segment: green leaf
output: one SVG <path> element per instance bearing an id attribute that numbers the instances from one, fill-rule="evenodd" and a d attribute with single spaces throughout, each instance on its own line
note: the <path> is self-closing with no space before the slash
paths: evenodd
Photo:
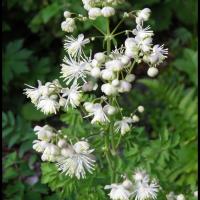
<path id="1" fill-rule="evenodd" d="M 11 166 L 16 162 L 17 156 L 16 152 L 15 152 L 8 154 L 5 158 L 3 162 L 4 169 L 5 168 L 6 168 L 10 166 Z"/>

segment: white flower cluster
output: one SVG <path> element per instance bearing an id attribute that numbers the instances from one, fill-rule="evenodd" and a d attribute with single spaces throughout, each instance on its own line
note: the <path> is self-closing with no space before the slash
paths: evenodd
<path id="1" fill-rule="evenodd" d="M 66 174 L 64 175 L 69 175 L 70 177 L 74 177 L 74 175 L 77 179 L 84 178 L 85 178 L 86 172 L 92 173 L 94 169 L 95 161 L 95 157 L 91 154 L 94 150 L 89 148 L 91 147 L 90 146 L 88 142 L 84 141 L 79 141 L 74 144 L 70 144 L 63 138 L 51 127 L 47 125 L 46 125 L 42 127 L 38 126 L 35 126 L 34 130 L 36 135 L 37 135 L 38 139 L 33 141 L 33 149 L 37 151 L 38 152 L 42 153 L 41 159 L 44 161 L 55 162 L 58 167 L 58 170 L 63 171 L 61 172 Z"/>
<path id="2" fill-rule="evenodd" d="M 124 2 L 121 0 L 89 0 L 82 0 L 84 7 L 88 12 L 89 19 L 94 20 L 98 17 L 100 16 L 109 17 L 114 15 L 115 13 L 115 9 L 112 7 L 115 6 L 118 4 Z"/>
<path id="3" fill-rule="evenodd" d="M 133 181 L 130 180 L 126 178 L 122 183 L 118 184 L 115 183 L 110 185 L 106 185 L 104 189 L 111 189 L 110 194 L 109 192 L 110 199 L 115 200 L 128 200 L 132 198 L 133 197 L 135 197 L 135 200 L 139 200 L 156 199 L 159 188 L 160 187 L 156 181 L 154 180 L 151 181 L 148 174 L 143 170 L 137 170 L 133 176 Z"/>
<path id="4" fill-rule="evenodd" d="M 145 9 L 138 11 L 136 15 L 136 24 L 137 24 L 136 28 L 132 30 L 132 35 L 133 33 L 134 37 L 130 37 L 126 39 L 125 44 L 125 55 L 126 55 L 131 58 L 134 58 L 137 63 L 143 62 L 147 63 L 150 67 L 147 72 L 148 76 L 153 77 L 157 75 L 158 73 L 157 65 L 158 65 L 163 62 L 166 57 L 168 50 L 163 48 L 163 45 L 153 45 L 153 41 L 152 37 L 154 34 L 152 30 L 150 30 L 150 26 L 144 27 L 146 28 L 143 27 L 144 21 L 148 20 L 150 16 L 150 12 L 151 12 L 149 8 L 145 8 Z"/>
<path id="5" fill-rule="evenodd" d="M 74 18 L 71 17 L 72 14 L 68 11 L 66 11 L 64 12 L 65 22 L 64 20 L 61 24 L 61 29 L 66 32 L 71 33 L 76 29 L 76 26 Z"/>

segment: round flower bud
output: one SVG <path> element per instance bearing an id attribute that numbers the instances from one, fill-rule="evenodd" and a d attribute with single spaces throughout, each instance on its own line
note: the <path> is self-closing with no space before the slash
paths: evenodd
<path id="1" fill-rule="evenodd" d="M 70 32 L 69 33 L 73 32 L 76 27 L 75 22 L 73 18 L 68 18 L 63 22 L 61 24 L 61 29 L 66 32 Z"/>
<path id="2" fill-rule="evenodd" d="M 158 73 L 159 72 L 157 68 L 155 67 L 150 67 L 147 72 L 148 76 L 151 77 L 155 77 Z"/>
<path id="3" fill-rule="evenodd" d="M 100 67 L 101 65 L 101 64 L 98 60 L 94 59 L 93 58 L 91 65 L 94 67 Z"/>
<path id="4" fill-rule="evenodd" d="M 65 157 L 69 157 L 73 155 L 74 152 L 72 148 L 65 148 L 61 149 L 61 155 Z"/>
<path id="5" fill-rule="evenodd" d="M 122 62 L 120 60 L 114 59 L 116 60 L 112 60 L 105 63 L 105 67 L 110 69 L 114 71 L 115 72 L 117 72 L 121 70 L 123 66 Z"/>
<path id="6" fill-rule="evenodd" d="M 106 95 L 110 96 L 111 95 L 115 95 L 117 93 L 117 89 L 111 84 L 109 83 L 105 83 L 107 84 L 103 84 L 101 87 L 102 93 L 103 91 Z"/>
<path id="7" fill-rule="evenodd" d="M 127 180 L 124 180 L 122 184 L 124 188 L 128 190 L 132 188 L 133 184 L 132 183 L 130 180 L 126 179 Z"/>
<path id="8" fill-rule="evenodd" d="M 127 65 L 130 61 L 130 57 L 129 57 L 125 55 L 124 54 L 121 58 L 121 62 L 125 65 Z"/>
<path id="9" fill-rule="evenodd" d="M 115 13 L 115 9 L 111 7 L 104 7 L 101 11 L 102 15 L 105 17 L 109 17 L 114 15 Z"/>
<path id="10" fill-rule="evenodd" d="M 94 104 L 89 102 L 85 102 L 83 106 L 84 106 L 85 110 L 88 112 L 92 112 L 93 110 L 93 106 Z"/>
<path id="11" fill-rule="evenodd" d="M 127 76 L 126 74 L 125 80 L 129 82 L 133 82 L 135 79 L 135 75 L 133 74 L 128 74 Z"/>
<path id="12" fill-rule="evenodd" d="M 116 112 L 116 108 L 110 105 L 105 105 L 103 109 L 104 110 L 106 114 L 111 115 L 115 114 Z"/>
<path id="13" fill-rule="evenodd" d="M 54 94 L 49 97 L 49 98 L 53 100 L 57 100 L 58 96 L 55 94 Z"/>
<path id="14" fill-rule="evenodd" d="M 120 93 L 127 92 L 129 92 L 131 89 L 131 84 L 129 82 L 122 80 L 121 79 L 118 90 Z"/>
<path id="15" fill-rule="evenodd" d="M 120 83 L 121 82 L 117 79 L 114 79 L 112 82 L 113 87 L 114 86 L 118 86 Z"/>
<path id="16" fill-rule="evenodd" d="M 58 146 L 58 147 L 62 148 L 67 146 L 67 144 L 66 140 L 62 139 L 60 139 L 57 144 Z"/>
<path id="17" fill-rule="evenodd" d="M 88 14 L 90 19 L 94 20 L 98 17 L 102 15 L 101 10 L 100 8 L 90 8 Z"/>
<path id="18" fill-rule="evenodd" d="M 185 196 L 183 194 L 179 194 L 176 198 L 176 200 L 185 200 Z"/>
<path id="19" fill-rule="evenodd" d="M 100 77 L 101 73 L 100 68 L 96 67 L 94 67 L 91 71 L 91 76 L 95 77 L 96 78 Z"/>
<path id="20" fill-rule="evenodd" d="M 105 62 L 106 57 L 104 53 L 100 52 L 98 54 L 97 52 L 94 56 L 94 59 L 102 63 Z"/>
<path id="21" fill-rule="evenodd" d="M 137 115 L 133 115 L 133 117 L 132 118 L 134 123 L 139 122 L 139 117 Z"/>
<path id="22" fill-rule="evenodd" d="M 115 75 L 112 70 L 108 69 L 105 69 L 101 71 L 101 75 L 104 80 L 111 80 L 115 78 Z"/>
<path id="23" fill-rule="evenodd" d="M 68 18 L 72 15 L 71 14 L 69 11 L 65 11 L 64 13 L 64 17 L 67 18 Z"/>
<path id="24" fill-rule="evenodd" d="M 64 107 L 67 103 L 67 100 L 65 98 L 61 97 L 59 100 L 59 105 Z"/>
<path id="25" fill-rule="evenodd" d="M 144 107 L 142 106 L 138 106 L 138 108 L 137 108 L 140 113 L 143 113 L 144 111 Z"/>

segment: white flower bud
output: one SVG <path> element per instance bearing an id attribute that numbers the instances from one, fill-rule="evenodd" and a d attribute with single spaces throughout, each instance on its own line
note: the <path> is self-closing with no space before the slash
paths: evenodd
<path id="1" fill-rule="evenodd" d="M 129 92 L 131 89 L 131 84 L 128 82 L 124 80 L 120 80 L 120 82 L 118 90 L 120 93 L 127 92 Z"/>
<path id="2" fill-rule="evenodd" d="M 59 105 L 63 107 L 67 104 L 67 100 L 65 98 L 61 97 L 59 100 Z"/>
<path id="3" fill-rule="evenodd" d="M 76 27 L 75 22 L 76 21 L 72 18 L 67 18 L 66 20 L 61 23 L 61 29 L 66 32 L 70 32 L 69 33 L 73 32 Z"/>
<path id="4" fill-rule="evenodd" d="M 111 80 L 115 78 L 115 75 L 112 70 L 108 69 L 105 69 L 101 71 L 101 75 L 104 80 Z"/>
<path id="5" fill-rule="evenodd" d="M 142 106 L 138 106 L 138 108 L 137 108 L 140 113 L 143 113 L 144 111 L 144 107 Z"/>
<path id="6" fill-rule="evenodd" d="M 101 63 L 105 62 L 106 57 L 104 53 L 100 52 L 98 53 L 97 53 L 94 55 L 94 59 L 100 62 Z"/>
<path id="7" fill-rule="evenodd" d="M 103 91 L 106 95 L 110 96 L 111 95 L 115 95 L 117 93 L 117 89 L 111 84 L 109 83 L 105 83 L 107 84 L 103 84 L 101 87 L 102 93 Z"/>
<path id="8" fill-rule="evenodd" d="M 133 82 L 135 79 L 135 75 L 133 74 L 128 74 L 127 76 L 126 74 L 125 80 L 129 82 Z"/>
<path id="9" fill-rule="evenodd" d="M 33 142 L 33 149 L 38 152 L 44 152 L 45 148 L 47 147 L 49 143 L 45 141 L 35 140 Z"/>
<path id="10" fill-rule="evenodd" d="M 84 106 L 85 110 L 88 112 L 92 112 L 93 110 L 93 108 L 94 104 L 90 102 L 85 102 L 83 106 Z"/>
<path id="11" fill-rule="evenodd" d="M 122 64 L 127 65 L 130 61 L 130 57 L 129 57 L 125 55 L 124 54 L 121 58 L 121 60 Z"/>
<path id="12" fill-rule="evenodd" d="M 139 122 L 139 117 L 137 115 L 133 115 L 133 117 L 132 118 L 134 123 Z"/>
<path id="13" fill-rule="evenodd" d="M 155 77 L 158 73 L 159 72 L 157 68 L 155 67 L 150 67 L 147 72 L 148 76 L 151 77 Z"/>
<path id="14" fill-rule="evenodd" d="M 115 9 L 111 7 L 104 7 L 101 11 L 102 15 L 105 17 L 109 17 L 114 15 L 115 13 Z"/>
<path id="15" fill-rule="evenodd" d="M 116 108 L 110 105 L 105 105 L 103 109 L 106 114 L 111 115 L 115 114 L 116 112 Z"/>
<path id="16" fill-rule="evenodd" d="M 185 200 L 185 196 L 183 194 L 179 194 L 176 198 L 176 200 Z"/>
<path id="17" fill-rule="evenodd" d="M 91 65 L 94 67 L 100 67 L 101 65 L 101 64 L 98 60 L 94 59 L 93 58 Z"/>
<path id="18" fill-rule="evenodd" d="M 102 15 L 101 10 L 100 8 L 90 8 L 88 14 L 90 19 L 94 20 L 98 17 Z"/>
<path id="19" fill-rule="evenodd" d="M 68 18 L 72 15 L 71 14 L 69 11 L 65 11 L 64 13 L 64 17 L 67 18 Z"/>
<path id="20" fill-rule="evenodd" d="M 112 82 L 113 87 L 114 86 L 118 86 L 120 83 L 121 82 L 117 79 L 114 79 Z"/>
<path id="21" fill-rule="evenodd" d="M 122 62 L 120 60 L 114 59 L 116 60 L 112 60 L 105 63 L 105 67 L 110 69 L 114 71 L 114 72 L 118 72 L 118 71 L 122 70 L 123 66 Z"/>
<path id="22" fill-rule="evenodd" d="M 68 157 L 72 156 L 74 152 L 72 148 L 65 148 L 61 149 L 61 155 L 67 158 Z"/>
<path id="23" fill-rule="evenodd" d="M 100 77 L 101 73 L 100 68 L 96 67 L 94 67 L 91 71 L 91 76 L 95 77 L 96 78 Z"/>
<path id="24" fill-rule="evenodd" d="M 124 180 L 122 184 L 124 188 L 127 188 L 125 189 L 129 190 L 133 187 L 133 183 L 129 180 L 128 179 Z"/>
<path id="25" fill-rule="evenodd" d="M 58 146 L 58 147 L 62 148 L 67 146 L 67 143 L 65 139 L 60 139 L 57 144 Z"/>

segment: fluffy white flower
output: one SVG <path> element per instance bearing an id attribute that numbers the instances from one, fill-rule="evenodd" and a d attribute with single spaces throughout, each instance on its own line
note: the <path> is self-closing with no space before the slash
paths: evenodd
<path id="1" fill-rule="evenodd" d="M 110 96 L 111 95 L 116 95 L 117 93 L 117 88 L 113 86 L 113 85 L 109 83 L 106 83 L 102 85 L 101 87 L 102 93 L 103 91 L 106 95 Z"/>
<path id="2" fill-rule="evenodd" d="M 70 104 L 73 108 L 77 108 L 75 107 L 79 106 L 81 99 L 82 95 L 80 91 L 79 90 L 80 86 L 76 85 L 73 85 L 69 88 L 63 88 L 61 91 L 62 94 L 63 92 L 62 97 L 67 97 L 65 107 L 68 107 Z"/>
<path id="3" fill-rule="evenodd" d="M 151 12 L 152 11 L 148 8 L 144 8 L 144 9 L 137 12 L 136 22 L 137 24 L 141 24 L 143 21 L 147 21 L 149 19 Z"/>
<path id="4" fill-rule="evenodd" d="M 105 69 L 101 71 L 101 77 L 105 80 L 109 80 L 107 81 L 112 80 L 116 77 L 115 76 L 114 72 L 110 69 Z"/>
<path id="5" fill-rule="evenodd" d="M 35 140 L 33 142 L 33 149 L 37 151 L 38 152 L 44 152 L 44 151 L 48 145 L 49 143 L 45 141 Z"/>
<path id="6" fill-rule="evenodd" d="M 149 180 L 149 175 L 145 172 L 147 171 L 142 170 L 138 170 L 140 169 L 136 170 L 133 176 L 133 177 L 135 181 L 135 182 L 139 182 L 143 181 L 148 182 Z"/>
<path id="7" fill-rule="evenodd" d="M 131 196 L 131 192 L 125 188 L 122 184 L 110 184 L 112 185 L 107 185 L 103 188 L 106 189 L 111 189 L 110 194 L 109 192 L 110 199 L 115 200 L 129 200 L 130 196 Z"/>
<path id="8" fill-rule="evenodd" d="M 109 122 L 109 120 L 104 110 L 103 109 L 102 105 L 98 103 L 97 103 L 93 104 L 93 105 L 91 109 L 91 113 L 90 111 L 88 116 L 85 117 L 88 117 L 93 116 L 93 118 L 91 122 L 92 124 L 97 122 L 102 123 Z"/>
<path id="9" fill-rule="evenodd" d="M 37 108 L 38 109 L 40 109 L 43 113 L 47 115 L 50 114 L 54 114 L 52 113 L 56 114 L 60 107 L 59 103 L 54 99 L 49 97 L 42 97 L 38 103 Z"/>
<path id="10" fill-rule="evenodd" d="M 90 174 L 94 170 L 94 166 L 95 160 L 94 156 L 91 153 L 94 151 L 89 149 L 89 145 L 88 143 L 84 141 L 79 141 L 81 142 L 78 142 L 73 145 L 69 145 L 68 148 L 70 150 L 65 149 L 65 153 L 64 151 L 62 151 L 62 155 L 64 155 L 57 159 L 57 163 L 58 169 L 67 175 L 68 175 L 71 177 L 75 176 L 76 177 L 79 179 L 81 178 L 85 178 L 86 172 L 87 170 Z"/>
<path id="11" fill-rule="evenodd" d="M 67 36 L 65 41 L 64 46 L 65 50 L 73 57 L 79 55 L 81 55 L 82 51 L 82 47 L 86 44 L 90 42 L 90 40 L 88 39 L 84 39 L 84 35 L 83 34 L 79 34 L 77 38 L 75 38 L 72 36 L 68 37 L 70 36 Z"/>
<path id="12" fill-rule="evenodd" d="M 115 13 L 115 9 L 112 7 L 107 6 L 107 7 L 102 8 L 101 12 L 104 17 L 109 17 L 114 15 Z"/>
<path id="13" fill-rule="evenodd" d="M 46 125 L 42 127 L 37 125 L 37 126 L 34 127 L 35 134 L 36 134 L 39 140 L 41 140 L 49 142 L 52 138 L 54 135 L 55 137 L 55 133 L 53 132 L 53 128 L 48 125 Z"/>
<path id="14" fill-rule="evenodd" d="M 150 30 L 150 26 L 149 26 L 145 28 L 141 27 L 143 26 L 138 25 L 137 24 L 136 29 L 135 28 L 132 32 L 135 36 L 135 40 L 138 41 L 143 40 L 148 37 L 152 37 L 154 35 L 152 30 Z"/>
<path id="15" fill-rule="evenodd" d="M 112 60 L 105 63 L 105 66 L 106 68 L 115 72 L 121 71 L 123 67 L 123 63 L 119 60 L 115 59 L 116 60 Z"/>
<path id="16" fill-rule="evenodd" d="M 102 15 L 101 10 L 100 8 L 90 8 L 88 13 L 89 17 L 89 18 L 93 20 Z"/>
<path id="17" fill-rule="evenodd" d="M 126 133 L 130 131 L 131 127 L 132 126 L 130 126 L 133 121 L 132 119 L 128 117 L 124 117 L 122 120 L 118 121 L 116 121 L 114 125 L 117 132 L 120 131 L 121 135 L 125 135 Z"/>
<path id="18" fill-rule="evenodd" d="M 45 161 L 55 162 L 60 153 L 60 149 L 55 145 L 50 143 L 49 142 L 43 153 L 41 157 L 42 160 Z"/>
<path id="19" fill-rule="evenodd" d="M 118 92 L 122 93 L 127 92 L 129 92 L 130 91 L 132 86 L 131 85 L 128 81 L 122 80 L 120 80 L 120 83 L 118 88 Z"/>
<path id="20" fill-rule="evenodd" d="M 178 196 L 177 194 L 176 200 L 185 200 L 185 196 L 183 194 L 179 194 Z"/>
<path id="21" fill-rule="evenodd" d="M 62 69 L 61 70 L 62 75 L 61 77 L 65 79 L 63 80 L 66 80 L 67 85 L 73 81 L 74 81 L 74 85 L 76 83 L 79 78 L 85 82 L 86 82 L 85 78 L 90 71 L 89 71 L 91 66 L 90 65 L 90 58 L 85 58 L 81 57 L 75 60 L 70 55 L 69 58 L 65 57 L 64 56 L 63 63 L 64 64 L 61 64 Z"/>
<path id="22" fill-rule="evenodd" d="M 72 18 L 67 18 L 66 20 L 61 23 L 61 29 L 66 32 L 70 33 L 73 32 L 76 27 L 75 20 Z"/>
<path id="23" fill-rule="evenodd" d="M 150 67 L 147 72 L 148 76 L 151 77 L 155 77 L 159 72 L 157 68 L 155 67 Z"/>

